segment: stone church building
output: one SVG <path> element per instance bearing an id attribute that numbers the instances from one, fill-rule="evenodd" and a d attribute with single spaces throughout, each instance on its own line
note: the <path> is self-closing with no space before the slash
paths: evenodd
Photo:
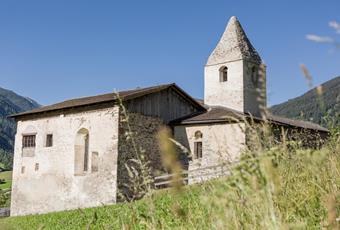
<path id="1" fill-rule="evenodd" d="M 119 189 L 123 191 L 122 185 L 126 176 L 125 161 L 129 159 L 132 148 L 126 137 L 127 130 L 136 134 L 136 144 L 146 150 L 146 154 L 151 162 L 155 175 L 162 173 L 158 143 L 155 136 L 162 125 L 168 125 L 173 132 L 174 139 L 188 149 L 191 157 L 186 158 L 187 168 L 192 169 L 220 164 L 222 158 L 234 161 L 247 146 L 247 137 L 245 119 L 251 118 L 257 122 L 264 121 L 261 112 L 266 106 L 266 85 L 265 68 L 259 55 L 248 39 L 237 18 L 232 16 L 218 44 L 209 57 L 204 69 L 204 101 L 193 98 L 175 84 L 168 84 L 70 100 L 18 114 L 13 116 L 17 122 L 14 159 L 11 212 L 12 216 L 42 213 L 112 204 L 117 202 Z M 268 116 L 268 120 L 271 124 L 293 130 L 305 130 L 322 135 L 327 135 L 328 130 L 316 124 L 272 116 Z M 128 126 L 124 114 L 125 109 L 128 114 Z"/>

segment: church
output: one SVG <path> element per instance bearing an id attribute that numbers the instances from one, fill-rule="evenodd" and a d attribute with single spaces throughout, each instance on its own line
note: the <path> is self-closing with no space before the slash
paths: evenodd
<path id="1" fill-rule="evenodd" d="M 11 216 L 46 213 L 50 212 L 98 206 L 119 202 L 119 194 L 124 192 L 124 184 L 128 174 L 125 164 L 134 157 L 130 154 L 135 151 L 144 152 L 151 164 L 154 176 L 164 173 L 161 164 L 161 157 L 156 135 L 161 127 L 168 126 L 172 131 L 173 139 L 188 150 L 182 157 L 188 170 L 193 170 L 218 165 L 222 159 L 231 162 L 236 161 L 242 152 L 247 147 L 250 134 L 246 132 L 246 119 L 259 123 L 265 120 L 274 126 L 293 131 L 308 131 L 322 138 L 328 136 L 328 130 L 316 124 L 269 115 L 265 117 L 263 112 L 266 108 L 266 68 L 257 52 L 250 42 L 236 17 L 231 17 L 219 42 L 209 57 L 204 68 L 204 100 L 195 99 L 175 84 L 167 84 L 69 100 L 60 103 L 13 115 L 17 123 L 15 142 L 11 204 Z M 126 137 L 131 133 L 135 135 L 134 144 Z"/>

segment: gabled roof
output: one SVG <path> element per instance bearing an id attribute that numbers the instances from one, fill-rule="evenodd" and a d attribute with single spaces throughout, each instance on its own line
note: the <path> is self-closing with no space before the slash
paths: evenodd
<path id="1" fill-rule="evenodd" d="M 186 100 L 190 103 L 195 107 L 201 110 L 205 110 L 205 108 L 183 90 L 174 83 L 170 84 L 166 84 L 144 88 L 138 88 L 136 89 L 117 92 L 88 97 L 78 98 L 65 101 L 55 104 L 38 108 L 36 109 L 21 113 L 10 116 L 10 117 L 17 118 L 24 116 L 36 114 L 40 114 L 49 112 L 54 111 L 58 111 L 75 108 L 94 105 L 99 104 L 113 102 L 117 102 L 118 96 L 123 101 L 131 100 L 140 97 L 165 90 L 170 89 L 170 88 L 174 90 Z"/>
<path id="2" fill-rule="evenodd" d="M 218 123 L 233 122 L 240 121 L 246 118 L 253 119 L 259 121 L 263 121 L 263 119 L 258 117 L 254 117 L 247 113 L 240 112 L 229 108 L 218 106 L 211 106 L 207 111 L 194 114 L 175 120 L 170 123 L 173 125 L 179 125 L 202 124 L 209 124 Z M 329 130 L 317 124 L 305 121 L 289 119 L 269 114 L 267 119 L 270 123 L 275 124 L 294 127 L 298 127 L 300 128 L 316 130 L 324 132 L 329 132 Z"/>
<path id="3" fill-rule="evenodd" d="M 237 18 L 235 16 L 231 17 L 225 30 L 219 42 L 214 50 L 211 54 L 207 62 L 207 65 L 213 65 L 243 59 L 252 61 L 258 64 L 261 64 L 261 59 L 258 53 L 252 45 Z"/>

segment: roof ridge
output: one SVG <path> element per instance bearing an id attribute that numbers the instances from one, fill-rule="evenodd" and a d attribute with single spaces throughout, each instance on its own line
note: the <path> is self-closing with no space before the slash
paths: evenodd
<path id="1" fill-rule="evenodd" d="M 171 122 L 171 124 L 180 124 L 178 125 L 184 124 L 207 123 L 226 122 L 235 121 L 229 118 L 231 117 L 239 118 L 240 115 L 244 118 L 248 118 L 253 119 L 259 121 L 264 121 L 264 118 L 253 117 L 250 113 L 245 113 L 222 106 L 210 106 L 208 111 L 197 114 L 192 114 L 194 115 L 177 119 Z M 330 131 L 321 125 L 306 121 L 296 120 L 288 118 L 281 117 L 270 114 L 269 115 L 266 120 L 271 123 L 286 126 L 290 126 L 307 129 L 320 131 L 324 132 L 328 132 Z"/>
<path id="2" fill-rule="evenodd" d="M 84 106 L 92 105 L 102 103 L 108 103 L 117 100 L 117 93 L 121 98 L 123 100 L 129 100 L 144 96 L 148 94 L 155 93 L 168 88 L 173 87 L 184 97 L 187 98 L 188 102 L 194 104 L 192 105 L 204 109 L 204 107 L 196 101 L 188 94 L 174 83 L 169 84 L 163 84 L 131 90 L 122 91 L 114 92 L 92 96 L 77 98 L 72 99 L 49 105 L 25 112 L 12 115 L 9 117 L 17 117 L 34 114 L 60 110 L 67 109 Z"/>

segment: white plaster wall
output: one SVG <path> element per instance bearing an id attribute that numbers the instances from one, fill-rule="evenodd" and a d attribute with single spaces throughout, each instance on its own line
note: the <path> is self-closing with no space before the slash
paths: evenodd
<path id="1" fill-rule="evenodd" d="M 205 78 L 204 103 L 208 105 L 215 106 L 222 106 L 230 108 L 239 111 L 243 111 L 244 107 L 244 97 L 243 88 L 244 90 L 243 81 L 243 60 L 239 60 L 216 65 L 205 66 Z M 219 70 L 222 66 L 226 66 L 228 69 L 228 81 L 224 82 L 220 82 L 220 74 Z"/>
<path id="2" fill-rule="evenodd" d="M 183 125 L 174 127 L 174 136 L 176 140 L 189 149 L 193 155 L 194 149 L 194 142 L 197 141 L 195 134 L 196 131 L 201 131 L 203 135 L 202 142 L 202 159 L 193 159 L 189 164 L 189 171 L 206 168 L 206 167 L 227 164 L 237 161 L 240 155 L 246 146 L 246 140 L 244 131 L 245 127 L 245 123 L 223 124 L 219 124 L 198 125 Z M 198 171 L 190 176 L 197 177 L 194 179 L 189 181 L 189 183 L 195 183 L 201 180 L 205 180 L 209 178 L 204 176 L 202 177 L 198 174 L 207 173 L 203 171 Z M 206 170 L 210 172 L 215 170 Z M 216 169 L 220 171 L 220 168 Z"/>
<path id="3" fill-rule="evenodd" d="M 212 106 L 222 106 L 243 112 L 249 112 L 254 115 L 260 115 L 260 103 L 266 108 L 266 83 L 265 68 L 264 70 L 262 83 L 259 79 L 261 77 L 257 73 L 258 84 L 254 84 L 252 77 L 252 67 L 259 69 L 259 65 L 246 60 L 239 60 L 220 64 L 217 65 L 205 66 L 205 83 L 204 100 L 205 104 Z M 225 65 L 228 69 L 228 81 L 224 82 L 220 82 L 220 68 Z M 262 97 L 259 93 L 263 93 Z"/>
<path id="4" fill-rule="evenodd" d="M 18 121 L 15 146 L 12 193 L 11 216 L 32 214 L 96 206 L 107 204 L 115 203 L 116 196 L 117 155 L 118 149 L 118 107 L 98 110 L 44 118 L 28 121 Z M 88 172 L 80 176 L 75 176 L 74 171 L 74 146 L 76 134 L 82 127 L 89 131 L 89 168 Z M 35 153 L 33 157 L 22 157 L 22 135 L 27 132 L 37 132 Z M 99 168 L 98 172 L 91 172 L 91 156 L 92 152 L 98 152 L 99 156 Z M 53 133 L 53 147 L 44 147 L 45 143 L 45 135 Z M 39 170 L 35 172 L 35 164 L 39 162 Z M 25 173 L 20 172 L 23 165 L 25 168 Z"/>

